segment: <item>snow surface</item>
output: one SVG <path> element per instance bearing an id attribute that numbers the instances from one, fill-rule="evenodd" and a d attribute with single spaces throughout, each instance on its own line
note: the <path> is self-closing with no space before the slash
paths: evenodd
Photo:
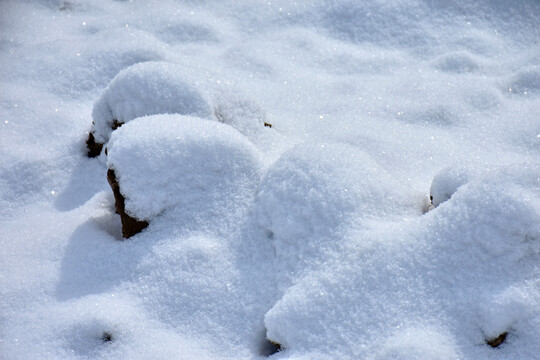
<path id="1" fill-rule="evenodd" d="M 536 1 L 395 0 L 383 1 L 223 1 L 3 0 L 0 5 L 0 359 L 10 359 L 337 359 L 540 359 L 540 4 Z M 106 177 L 107 167 L 114 168 L 130 214 L 149 220 L 150 226 L 129 240 L 121 240 L 121 224 Z M 85 142 L 90 130 L 109 144 L 99 159 L 87 159 Z M 507 332 L 506 340 L 495 349 L 485 342 Z M 113 119 L 127 123 L 110 134 Z M 282 345 L 279 353 L 269 340 Z"/>

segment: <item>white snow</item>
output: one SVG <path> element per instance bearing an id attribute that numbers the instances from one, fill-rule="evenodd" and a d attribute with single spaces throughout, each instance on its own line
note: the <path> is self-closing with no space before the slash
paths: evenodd
<path id="1" fill-rule="evenodd" d="M 540 359 L 540 4 L 535 1 L 398 0 L 380 1 L 223 1 L 3 0 L 0 7 L 0 359 L 246 359 Z M 106 173 L 114 168 L 129 214 L 151 223 L 146 229 L 129 239 L 122 239 L 121 223 Z M 85 141 L 90 130 L 108 149 L 97 159 L 88 159 Z M 504 334 L 506 338 L 496 349 L 485 343 Z M 112 132 L 114 120 L 126 123 Z M 282 346 L 278 353 L 271 341 Z"/>
<path id="2" fill-rule="evenodd" d="M 284 153 L 266 173 L 259 188 L 255 210 L 258 224 L 268 231 L 276 250 L 276 255 L 283 271 L 294 272 L 302 270 L 308 262 L 324 258 L 324 251 L 340 245 L 344 229 L 352 223 L 359 221 L 367 227 L 370 220 L 383 217 L 389 221 L 399 218 L 421 214 L 423 204 L 421 194 L 417 196 L 393 178 L 372 159 L 356 147 L 344 144 L 335 144 L 303 143 Z"/>
<path id="3" fill-rule="evenodd" d="M 195 87 L 197 79 L 191 79 L 182 73 L 182 69 L 165 62 L 147 62 L 134 65 L 120 72 L 111 82 L 94 107 L 92 114 L 94 127 L 92 131 L 97 141 L 104 144 L 109 140 L 113 125 L 113 120 L 122 124 L 141 116 L 157 114 L 178 114 L 209 118 L 212 114 L 209 102 L 201 92 Z"/>
<path id="4" fill-rule="evenodd" d="M 539 167 L 524 167 L 491 172 L 475 179 L 457 191 L 451 199 L 425 215 L 412 221 L 382 225 L 378 228 L 367 230 L 360 225 L 342 237 L 344 250 L 337 255 L 330 253 L 320 269 L 306 274 L 284 293 L 284 297 L 264 316 L 269 336 L 285 346 L 303 351 L 321 350 L 328 347 L 338 353 L 346 349 L 344 357 L 368 358 L 395 341 L 405 342 L 409 332 L 420 331 L 425 340 L 390 347 L 389 353 L 384 352 L 383 358 L 453 358 L 466 356 L 472 358 L 513 357 L 509 349 L 498 351 L 482 345 L 485 337 L 494 338 L 509 331 L 516 358 L 535 358 L 539 349 L 534 339 L 537 333 L 540 293 L 538 285 L 539 220 L 540 188 L 529 186 L 538 182 Z M 434 356 L 431 341 L 441 342 Z"/>
<path id="5" fill-rule="evenodd" d="M 126 212 L 136 218 L 148 220 L 171 208 L 176 208 L 176 217 L 181 218 L 202 216 L 210 211 L 215 217 L 230 216 L 236 206 L 247 206 L 255 196 L 259 181 L 262 166 L 258 151 L 246 138 L 231 127 L 227 125 L 198 118 L 178 115 L 155 115 L 136 119 L 115 131 L 108 147 L 107 166 L 115 172 L 122 194 L 126 199 Z"/>
<path id="6" fill-rule="evenodd" d="M 459 188 L 467 183 L 469 179 L 469 174 L 470 170 L 463 168 L 446 167 L 439 170 L 434 177 L 430 189 L 430 200 L 435 207 L 451 198 L 451 197 Z"/>
<path id="7" fill-rule="evenodd" d="M 109 140 L 113 129 L 138 117 L 157 114 L 181 114 L 216 120 L 231 125 L 245 135 L 261 144 L 269 145 L 272 139 L 264 140 L 265 127 L 271 127 L 266 113 L 258 104 L 251 100 L 232 84 L 223 84 L 218 80 L 214 80 L 215 74 L 164 61 L 159 62 L 149 61 L 133 65 L 119 72 L 110 83 L 95 104 L 92 112 L 93 124 L 91 131 L 96 141 L 101 144 L 106 144 Z"/>

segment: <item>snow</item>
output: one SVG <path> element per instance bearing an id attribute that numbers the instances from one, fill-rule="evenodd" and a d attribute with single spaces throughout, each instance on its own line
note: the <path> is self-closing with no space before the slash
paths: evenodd
<path id="1" fill-rule="evenodd" d="M 192 85 L 196 80 L 186 79 L 181 70 L 177 69 L 167 63 L 146 62 L 137 64 L 121 71 L 111 82 L 94 107 L 92 114 L 94 127 L 92 131 L 96 140 L 102 143 L 108 142 L 113 125 L 113 121 L 124 123 L 142 116 L 156 114 L 178 114 L 209 118 L 212 114 L 208 100 Z"/>
<path id="2" fill-rule="evenodd" d="M 284 153 L 267 171 L 258 191 L 255 212 L 258 224 L 268 231 L 274 243 L 277 258 L 282 263 L 281 268 L 293 273 L 306 266 L 305 262 L 322 257 L 321 251 L 340 245 L 335 239 L 343 236 L 343 230 L 352 222 L 361 221 L 366 223 L 381 216 L 391 221 L 393 218 L 417 215 L 422 212 L 422 194 L 415 194 L 396 181 L 372 159 L 357 148 L 346 144 L 334 144 L 302 143 Z"/>
<path id="3" fill-rule="evenodd" d="M 245 135 L 259 143 L 265 143 L 264 136 L 264 126 L 271 127 L 265 111 L 255 102 L 245 95 L 237 88 L 229 84 L 221 85 L 219 80 L 214 80 L 215 74 L 205 71 L 199 71 L 165 61 L 158 62 L 150 61 L 135 64 L 119 72 L 112 80 L 95 104 L 92 112 L 93 124 L 91 132 L 96 142 L 104 145 L 109 141 L 112 131 L 123 124 L 142 116 L 158 114 L 181 114 L 216 120 L 231 125 Z M 268 139 L 266 143 L 272 142 Z"/>
<path id="4" fill-rule="evenodd" d="M 7 0 L 0 2 L 0 318 L 0 359 L 266 359 L 540 359 L 540 70 L 540 5 L 534 1 L 351 1 L 217 1 Z M 122 239 L 122 227 L 106 170 L 114 169 L 129 214 L 150 224 L 131 239 Z M 87 157 L 86 140 L 90 131 L 106 148 L 97 159 Z M 496 348 L 486 343 L 504 334 L 504 341 Z"/>
<path id="5" fill-rule="evenodd" d="M 463 168 L 446 167 L 439 170 L 434 177 L 430 189 L 430 198 L 431 202 L 435 207 L 451 198 L 452 196 L 459 188 L 467 183 L 469 179 L 469 174 L 470 170 Z"/>
<path id="6" fill-rule="evenodd" d="M 176 216 L 180 218 L 191 217 L 199 217 L 210 211 L 217 217 L 233 213 L 236 206 L 247 206 L 255 195 L 259 180 L 262 166 L 258 151 L 246 138 L 231 127 L 227 125 L 198 118 L 178 115 L 156 115 L 139 118 L 116 130 L 108 146 L 107 166 L 115 172 L 122 194 L 126 199 L 126 212 L 139 219 L 150 219 L 171 208 L 177 208 Z"/>
<path id="7" fill-rule="evenodd" d="M 501 169 L 476 178 L 458 190 L 451 199 L 423 216 L 407 222 L 370 230 L 358 227 L 343 237 L 344 251 L 338 256 L 330 256 L 318 271 L 307 273 L 285 292 L 284 296 L 264 317 L 269 336 L 287 347 L 308 351 L 330 346 L 334 352 L 349 350 L 345 357 L 367 358 L 377 353 L 378 346 L 409 337 L 408 332 L 419 331 L 426 340 L 416 341 L 412 353 L 409 345 L 389 350 L 383 357 L 452 358 L 465 356 L 473 358 L 493 358 L 499 354 L 504 358 L 513 356 L 504 350 L 497 352 L 486 346 L 480 346 L 486 337 L 491 339 L 506 331 L 516 336 L 509 342 L 514 343 L 517 358 L 534 358 L 540 350 L 534 340 L 538 323 L 539 299 L 537 255 L 540 250 L 538 241 L 539 223 L 539 189 L 528 186 L 538 182 L 538 167 Z M 437 351 L 447 350 L 433 355 L 431 341 L 442 342 Z"/>

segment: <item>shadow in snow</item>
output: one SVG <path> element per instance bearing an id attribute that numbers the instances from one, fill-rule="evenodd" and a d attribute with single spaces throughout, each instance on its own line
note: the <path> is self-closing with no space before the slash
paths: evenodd
<path id="1" fill-rule="evenodd" d="M 55 208 L 60 211 L 69 211 L 82 205 L 91 198 L 98 192 L 105 190 L 109 190 L 109 186 L 106 179 L 106 168 L 98 161 L 94 159 L 89 159 L 81 158 L 78 164 L 70 172 L 71 177 L 68 184 L 57 197 L 54 203 Z"/>
<path id="2" fill-rule="evenodd" d="M 137 265 L 139 260 L 148 250 L 147 246 L 141 246 L 140 242 L 131 241 L 122 241 L 120 218 L 112 212 L 104 216 L 90 219 L 78 227 L 71 237 L 63 258 L 60 270 L 60 279 L 56 289 L 57 298 L 62 301 L 91 294 L 102 293 L 128 279 Z"/>

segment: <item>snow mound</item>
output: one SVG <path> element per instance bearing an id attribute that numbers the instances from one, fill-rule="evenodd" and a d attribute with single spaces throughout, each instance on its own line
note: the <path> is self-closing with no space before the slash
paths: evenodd
<path id="1" fill-rule="evenodd" d="M 221 85 L 212 90 L 212 95 L 211 95 L 215 118 L 219 121 L 231 126 L 249 139 L 264 155 L 269 161 L 274 160 L 281 154 L 283 145 L 292 142 L 275 130 L 273 118 L 265 111 L 261 105 L 234 85 Z"/>
<path id="2" fill-rule="evenodd" d="M 390 219 L 394 216 L 415 213 L 414 200 L 408 192 L 370 157 L 355 147 L 343 144 L 327 144 L 303 143 L 286 152 L 265 174 L 258 193 L 255 211 L 257 222 L 268 231 L 274 241 L 278 258 L 285 261 L 287 269 L 294 268 L 300 260 L 313 257 L 324 248 L 339 240 L 339 234 L 343 227 L 354 221 L 367 221 L 381 216 Z"/>
<path id="3" fill-rule="evenodd" d="M 381 0 L 263 1 L 0 0 L 0 278 L 0 359 L 260 359 L 275 350 L 267 337 L 284 346 L 274 359 L 538 359 L 540 352 L 539 181 L 540 138 L 539 1 L 485 0 Z M 118 74 L 133 66 L 149 72 L 110 96 L 101 109 L 103 140 L 111 140 L 109 166 L 104 150 L 98 160 L 84 158 L 83 134 L 88 135 L 93 106 Z M 120 241 L 126 212 L 115 214 L 116 199 L 121 199 L 133 216 L 148 217 L 148 226 L 129 241 Z M 180 113 L 175 97 L 202 100 L 203 114 Z M 432 189 L 437 205 L 427 212 L 430 184 L 435 174 Z M 113 118 L 113 107 L 127 122 L 116 132 L 121 120 Z"/>
<path id="4" fill-rule="evenodd" d="M 214 114 L 218 120 L 233 127 L 243 134 L 248 137 L 253 137 L 262 132 L 265 126 L 270 127 L 271 125 L 268 121 L 267 115 L 260 105 L 244 96 L 240 91 L 233 89 L 219 89 L 213 97 L 214 107 Z"/>
<path id="5" fill-rule="evenodd" d="M 342 240 L 348 244 L 341 257 L 329 260 L 317 271 L 307 274 L 286 291 L 282 299 L 266 314 L 265 321 L 269 338 L 294 351 L 332 351 L 347 348 L 351 358 L 365 358 L 382 351 L 382 358 L 455 358 L 467 353 L 467 358 L 508 358 L 513 353 L 522 358 L 535 358 L 540 351 L 536 331 L 540 318 L 540 290 L 538 286 L 540 242 L 540 188 L 538 167 L 523 165 L 494 171 L 472 178 L 467 185 L 458 189 L 447 204 L 411 222 L 405 222 L 381 229 L 352 231 Z M 500 349 L 494 350 L 485 342 L 507 332 L 508 336 Z M 406 340 L 418 336 L 418 341 L 412 342 Z"/>
<path id="6" fill-rule="evenodd" d="M 219 212 L 233 209 L 235 204 L 243 204 L 254 196 L 259 181 L 261 164 L 258 151 L 246 138 L 229 126 L 198 118 L 179 115 L 156 115 L 137 119 L 123 126 L 114 133 L 109 144 L 107 162 L 108 168 L 114 170 L 122 193 L 125 198 L 126 212 L 135 218 L 149 220 L 167 209 L 176 208 L 190 217 L 210 211 Z"/>
<path id="7" fill-rule="evenodd" d="M 268 137 L 270 124 L 265 111 L 254 101 L 245 96 L 236 86 L 216 80 L 212 74 L 202 71 L 198 71 L 172 63 L 151 61 L 133 65 L 121 71 L 111 82 L 95 104 L 92 112 L 93 124 L 88 143 L 89 156 L 97 156 L 101 151 L 102 145 L 108 142 L 112 132 L 123 124 L 139 117 L 158 114 L 177 114 L 217 120 L 232 126 L 255 143 L 265 147 L 269 147 L 273 136 Z"/>
<path id="8" fill-rule="evenodd" d="M 436 207 L 451 198 L 452 196 L 458 189 L 460 187 L 468 182 L 470 171 L 464 168 L 446 167 L 437 172 L 432 181 L 430 192 L 430 197 L 432 204 Z"/>
<path id="9" fill-rule="evenodd" d="M 142 116 L 158 114 L 173 113 L 207 118 L 211 117 L 212 111 L 207 98 L 197 87 L 195 78 L 186 74 L 185 69 L 170 63 L 162 62 L 147 62 L 134 65 L 121 71 L 111 82 L 100 98 L 95 104 L 92 114 L 93 120 L 93 127 L 92 132 L 96 141 L 102 144 L 107 142 L 113 129 L 124 123 Z"/>

